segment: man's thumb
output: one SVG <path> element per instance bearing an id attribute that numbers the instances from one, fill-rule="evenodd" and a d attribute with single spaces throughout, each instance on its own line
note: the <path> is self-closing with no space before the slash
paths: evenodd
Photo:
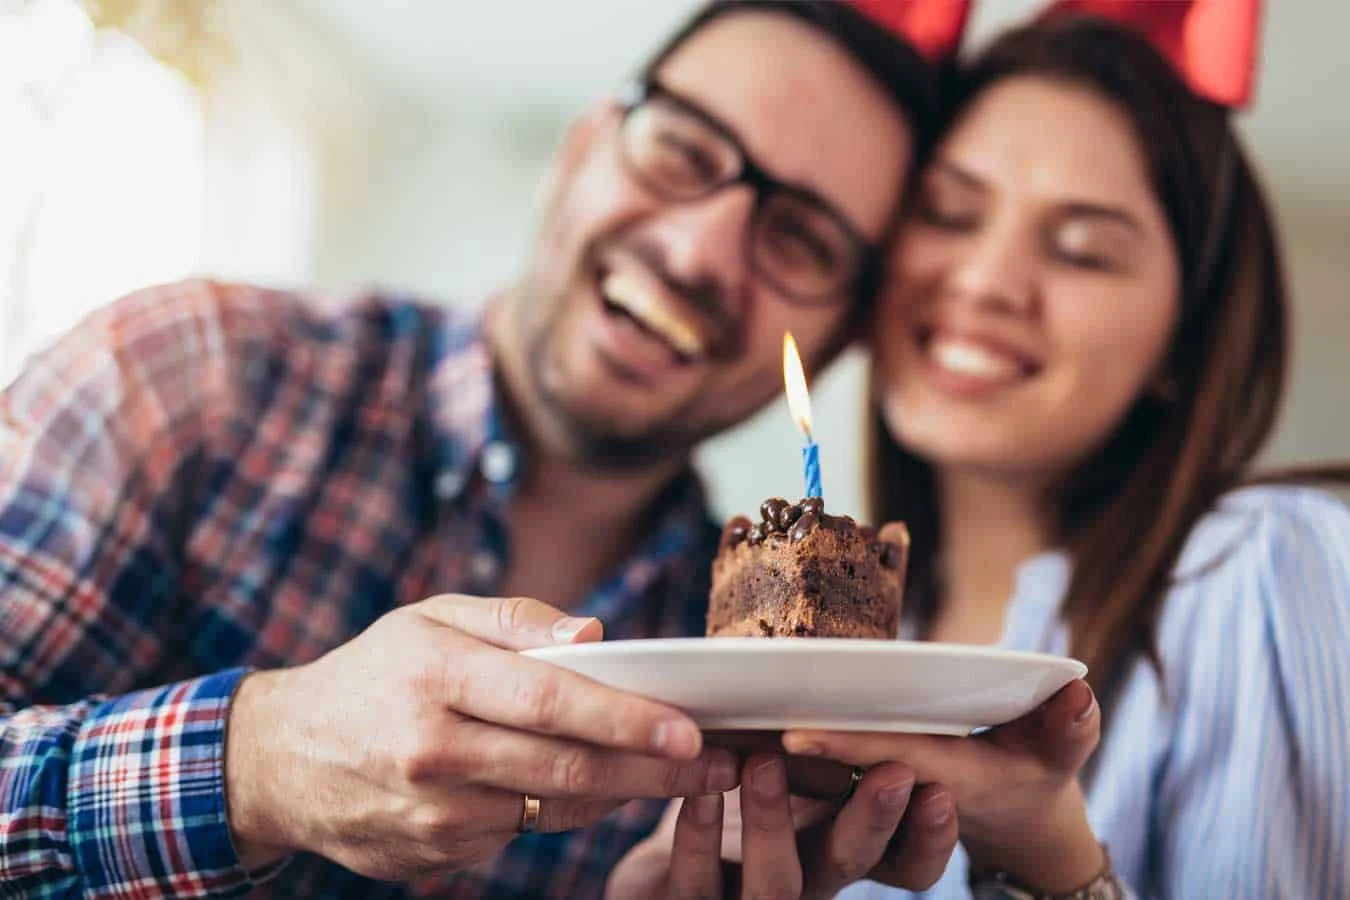
<path id="1" fill-rule="evenodd" d="M 592 617 L 572 617 L 553 607 L 532 598 L 522 597 L 501 598 L 446 594 L 432 597 L 417 604 L 420 613 L 438 623 L 456 629 L 485 642 L 504 649 L 523 650 L 565 644 L 598 641 L 604 636 L 600 621 Z"/>

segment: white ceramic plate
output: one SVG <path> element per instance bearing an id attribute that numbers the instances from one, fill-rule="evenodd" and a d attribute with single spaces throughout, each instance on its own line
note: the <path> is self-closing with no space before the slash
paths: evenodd
<path id="1" fill-rule="evenodd" d="M 706 730 L 780 730 L 802 728 L 966 735 L 979 728 L 1008 722 L 1035 708 L 1070 681 L 1085 676 L 1087 667 L 1075 659 L 982 647 L 922 642 L 813 638 L 692 638 L 602 642 L 537 649 L 527 653 L 609 685 L 671 704 L 688 712 Z"/>

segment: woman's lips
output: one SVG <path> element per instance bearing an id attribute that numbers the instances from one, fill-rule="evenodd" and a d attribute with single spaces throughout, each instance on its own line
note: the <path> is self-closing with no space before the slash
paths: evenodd
<path id="1" fill-rule="evenodd" d="M 928 373 L 941 387 L 964 396 L 976 396 L 1018 384 L 1035 374 L 1037 367 L 1034 362 L 994 342 L 939 329 L 919 334 L 918 346 Z"/>

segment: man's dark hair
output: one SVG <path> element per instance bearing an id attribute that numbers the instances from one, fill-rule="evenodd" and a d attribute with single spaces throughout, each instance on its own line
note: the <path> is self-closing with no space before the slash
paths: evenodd
<path id="1" fill-rule="evenodd" d="M 893 98 L 910 119 L 917 148 L 921 151 L 926 147 L 937 108 L 939 79 L 937 70 L 913 46 L 873 21 L 842 0 L 713 0 L 700 9 L 658 49 L 641 71 L 641 77 L 649 79 L 691 37 L 709 23 L 726 14 L 737 11 L 782 13 L 806 22 L 838 42 Z"/>

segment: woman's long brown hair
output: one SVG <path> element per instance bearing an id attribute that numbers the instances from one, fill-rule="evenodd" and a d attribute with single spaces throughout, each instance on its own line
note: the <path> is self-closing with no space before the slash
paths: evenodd
<path id="1" fill-rule="evenodd" d="M 950 122 L 983 90 L 1003 78 L 1022 75 L 1046 77 L 1087 86 L 1114 102 L 1132 121 L 1149 166 L 1152 185 L 1167 216 L 1182 270 L 1181 311 L 1160 384 L 1139 398 L 1104 446 L 1066 478 L 1052 496 L 1058 541 L 1073 561 L 1073 574 L 1061 610 L 1071 632 L 1071 653 L 1089 664 L 1091 686 L 1107 701 L 1126 665 L 1142 655 L 1158 665 L 1154 631 L 1178 557 L 1191 530 L 1222 494 L 1244 483 L 1253 460 L 1269 436 L 1279 408 L 1288 362 L 1288 312 L 1281 258 L 1267 202 L 1230 125 L 1228 111 L 1196 98 L 1146 40 L 1098 18 L 1064 18 L 1038 21 L 1005 34 L 958 74 L 948 106 Z M 868 470 L 872 521 L 906 520 L 914 537 L 906 613 L 925 631 L 940 601 L 935 568 L 939 555 L 940 515 L 930 466 L 898 445 L 886 430 L 874 395 L 871 405 Z M 1283 481 L 1350 480 L 1350 465 L 1333 465 L 1279 473 Z"/>

